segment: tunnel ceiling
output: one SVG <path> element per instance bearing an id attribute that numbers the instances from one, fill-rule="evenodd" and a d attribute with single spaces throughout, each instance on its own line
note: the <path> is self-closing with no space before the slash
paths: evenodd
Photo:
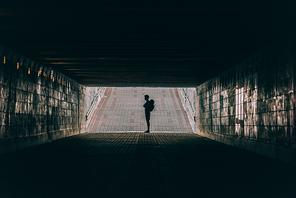
<path id="1" fill-rule="evenodd" d="M 89 1 L 69 1 L 1 0 L 0 13 L 0 43 L 40 63 L 53 68 L 67 75 L 83 85 L 90 86 L 195 86 L 217 75 L 242 61 L 254 53 L 294 30 L 296 22 L 295 4 L 287 1 L 281 1 L 277 4 L 267 1 L 209 1 L 165 1 L 133 0 L 119 1 L 115 0 Z"/>

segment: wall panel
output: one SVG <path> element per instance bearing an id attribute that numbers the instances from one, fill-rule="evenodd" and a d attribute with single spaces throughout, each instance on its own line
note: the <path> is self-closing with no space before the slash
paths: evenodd
<path id="1" fill-rule="evenodd" d="M 254 151 L 258 153 L 273 157 L 292 163 L 296 164 L 296 158 L 290 154 L 296 154 L 295 115 L 295 75 L 296 71 L 295 58 L 295 40 L 291 39 L 285 39 L 259 52 L 216 78 L 212 79 L 197 87 L 197 117 L 196 130 L 198 134 L 229 144 Z"/>

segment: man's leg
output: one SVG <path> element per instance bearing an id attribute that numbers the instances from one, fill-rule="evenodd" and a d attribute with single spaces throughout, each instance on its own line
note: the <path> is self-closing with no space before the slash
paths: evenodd
<path id="1" fill-rule="evenodd" d="M 150 131 L 150 120 L 148 120 L 147 125 L 148 131 Z"/>
<path id="2" fill-rule="evenodd" d="M 145 115 L 146 119 L 147 127 L 148 128 L 146 132 L 145 130 L 145 133 L 149 133 L 150 131 L 150 113 L 146 113 Z"/>

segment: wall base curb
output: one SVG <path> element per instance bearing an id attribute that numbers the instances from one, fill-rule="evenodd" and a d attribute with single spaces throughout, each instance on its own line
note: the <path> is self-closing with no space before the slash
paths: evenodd
<path id="1" fill-rule="evenodd" d="M 293 149 L 277 145 L 268 144 L 263 142 L 259 142 L 257 141 L 240 138 L 240 139 L 220 134 L 211 134 L 205 133 L 198 131 L 196 134 L 200 135 L 207 138 L 220 142 L 225 144 L 243 149 L 259 154 L 265 156 L 281 161 L 291 164 L 296 166 L 296 149 Z"/>
<path id="2" fill-rule="evenodd" d="M 49 134 L 41 134 L 37 136 L 33 136 L 20 138 L 14 139 L 8 139 L 1 141 L 0 142 L 0 155 L 27 148 L 34 146 L 35 146 L 50 142 L 67 137 L 73 136 L 79 134 L 79 130 L 74 130 L 72 129 L 70 130 L 56 131 Z"/>

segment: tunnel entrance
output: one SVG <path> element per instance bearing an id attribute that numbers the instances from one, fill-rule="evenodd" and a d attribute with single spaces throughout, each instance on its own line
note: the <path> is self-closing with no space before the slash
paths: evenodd
<path id="1" fill-rule="evenodd" d="M 144 132 L 147 128 L 145 117 L 145 112 L 143 106 L 145 102 L 144 95 L 148 94 L 155 102 L 155 107 L 151 114 L 150 124 L 151 123 L 150 131 L 156 133 L 193 133 L 187 114 L 182 104 L 177 88 L 158 88 L 136 87 L 127 87 L 123 88 L 115 87 L 110 87 L 105 89 L 104 96 L 102 97 L 100 102 L 90 119 L 89 124 L 87 127 L 87 131 L 92 133 L 107 132 L 113 133 L 124 132 Z"/>

